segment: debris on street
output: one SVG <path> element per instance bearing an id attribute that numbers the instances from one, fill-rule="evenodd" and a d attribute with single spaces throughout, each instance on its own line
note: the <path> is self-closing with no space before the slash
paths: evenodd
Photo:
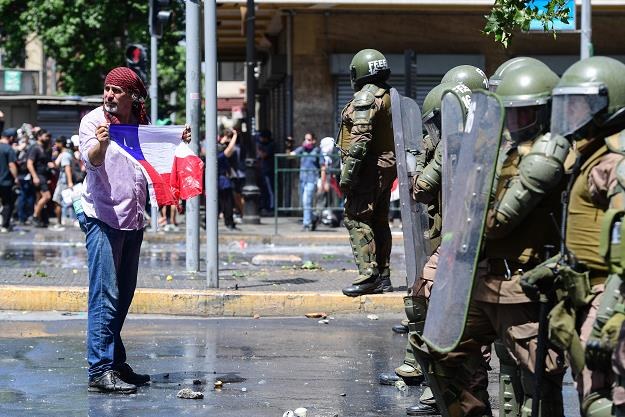
<path id="1" fill-rule="evenodd" d="M 188 388 L 183 388 L 177 393 L 177 397 L 183 399 L 203 399 L 205 395 L 201 392 L 193 391 L 192 389 Z"/>

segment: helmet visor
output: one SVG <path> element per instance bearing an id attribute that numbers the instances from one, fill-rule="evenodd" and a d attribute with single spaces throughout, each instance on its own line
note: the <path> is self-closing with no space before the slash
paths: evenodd
<path id="1" fill-rule="evenodd" d="M 440 127 L 441 121 L 440 123 L 441 117 L 440 112 L 436 111 L 438 112 L 434 112 L 433 117 L 429 118 L 423 125 L 432 142 L 436 145 L 440 140 Z"/>
<path id="2" fill-rule="evenodd" d="M 608 106 L 608 96 L 602 92 L 595 90 L 594 93 L 589 94 L 579 91 L 572 91 L 571 94 L 567 93 L 559 94 L 554 89 L 554 95 L 552 100 L 551 131 L 554 134 L 559 134 L 563 136 L 571 135 L 591 121 L 593 117 Z"/>

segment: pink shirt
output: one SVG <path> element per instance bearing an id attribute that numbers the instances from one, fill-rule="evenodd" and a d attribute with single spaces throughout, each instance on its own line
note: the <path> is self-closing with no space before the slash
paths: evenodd
<path id="1" fill-rule="evenodd" d="M 144 211 L 147 195 L 147 182 L 142 172 L 138 166 L 120 152 L 120 147 L 111 140 L 108 146 L 103 164 L 96 167 L 91 164 L 88 157 L 89 150 L 98 143 L 95 133 L 98 126 L 106 123 L 103 108 L 99 106 L 82 118 L 79 131 L 81 157 L 87 169 L 81 201 L 85 215 L 99 220 L 113 228 L 123 230 L 136 230 L 144 228 Z"/>

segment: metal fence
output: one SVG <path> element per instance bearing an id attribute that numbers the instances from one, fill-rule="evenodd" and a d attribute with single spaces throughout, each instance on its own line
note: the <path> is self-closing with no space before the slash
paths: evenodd
<path id="1" fill-rule="evenodd" d="M 323 184 L 321 184 L 321 170 L 300 168 L 300 160 L 304 157 L 311 157 L 307 155 L 274 154 L 274 233 L 278 235 L 278 216 L 303 216 L 303 208 L 299 188 L 301 173 L 313 171 L 318 171 L 318 188 L 314 195 L 313 206 L 313 216 L 318 216 L 319 220 L 325 224 L 329 222 L 336 223 L 332 226 L 339 226 L 342 216 L 344 198 L 338 187 L 338 182 L 340 173 L 338 153 L 323 155 L 326 162 L 323 166 L 326 174 L 327 191 L 323 191 Z M 335 217 L 335 221 L 331 218 L 323 218 L 323 214 Z"/>

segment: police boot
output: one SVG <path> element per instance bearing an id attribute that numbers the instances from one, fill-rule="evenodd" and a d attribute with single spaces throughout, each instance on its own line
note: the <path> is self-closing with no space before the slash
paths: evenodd
<path id="1" fill-rule="evenodd" d="M 373 277 L 368 278 L 364 281 L 358 280 L 348 287 L 341 289 L 345 296 L 353 297 L 370 294 L 380 294 L 386 292 L 390 292 L 393 290 L 389 279 L 384 279 L 378 275 Z"/>
<path id="2" fill-rule="evenodd" d="M 393 326 L 392 329 L 393 332 L 399 334 L 404 334 L 408 333 L 409 329 L 408 328 L 408 320 L 404 319 L 401 323 Z"/>
<path id="3" fill-rule="evenodd" d="M 423 392 L 419 399 L 419 403 L 406 409 L 407 415 L 411 416 L 432 415 L 440 415 L 440 410 L 439 410 L 429 385 Z"/>
<path id="4" fill-rule="evenodd" d="M 390 279 L 390 271 L 388 275 L 377 273 L 377 266 L 373 266 L 365 269 L 363 274 L 350 286 L 343 289 L 342 292 L 347 296 L 354 297 L 369 294 L 379 294 L 387 292 L 392 292 L 393 290 Z"/>
<path id="5" fill-rule="evenodd" d="M 395 373 L 405 381 L 406 385 L 416 386 L 421 384 L 424 380 L 424 376 L 420 366 L 419 365 L 416 360 L 410 343 L 407 343 L 405 356 L 403 364 L 395 369 Z"/>
<path id="6" fill-rule="evenodd" d="M 404 302 L 405 312 L 408 319 L 409 334 L 421 334 L 423 330 L 427 306 L 427 302 L 425 298 L 421 296 L 406 296 L 403 298 Z M 416 359 L 410 340 L 407 345 L 403 364 L 394 371 L 404 379 L 407 385 L 417 385 L 424 381 L 424 374 Z"/>
<path id="7" fill-rule="evenodd" d="M 348 231 L 353 254 L 358 269 L 359 275 L 357 279 L 351 286 L 347 287 L 342 290 L 345 295 L 352 297 L 368 294 L 377 294 L 392 291 L 390 279 L 390 271 L 386 267 L 382 274 L 379 271 L 375 256 L 375 243 L 373 232 L 370 226 L 364 223 L 349 219 L 345 219 L 344 223 Z"/>

